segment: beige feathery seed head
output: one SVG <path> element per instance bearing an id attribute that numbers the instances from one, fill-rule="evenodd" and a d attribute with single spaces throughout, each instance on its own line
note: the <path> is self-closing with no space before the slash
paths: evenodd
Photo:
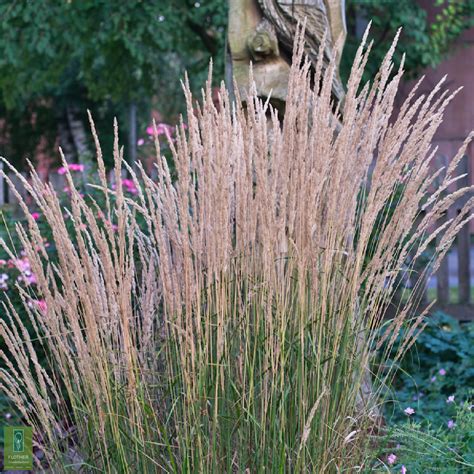
<path id="1" fill-rule="evenodd" d="M 114 122 L 115 191 L 109 190 L 99 140 L 90 115 L 107 222 L 117 222 L 117 230 L 98 221 L 97 205 L 85 203 L 70 175 L 72 234 L 68 231 L 60 201 L 52 188 L 32 170 L 31 183 L 18 175 L 51 228 L 59 259 L 51 261 L 44 248 L 42 233 L 18 192 L 17 196 L 28 220 L 16 230 L 38 280 L 37 291 L 47 303 L 46 312 L 28 306 L 27 295 L 22 296 L 34 335 L 48 355 L 40 367 L 39 346 L 29 342 L 25 324 L 11 305 L 4 305 L 5 319 L 0 321 L 0 336 L 5 340 L 0 386 L 25 416 L 45 436 L 42 446 L 53 466 L 65 462 L 58 430 L 66 424 L 75 428 L 74 449 L 84 461 L 105 472 L 155 472 L 159 467 L 168 472 L 259 471 L 263 464 L 270 470 L 329 472 L 364 464 L 365 435 L 370 432 L 382 387 L 391 377 L 383 368 L 389 350 L 418 303 L 415 295 L 407 301 L 381 336 L 384 315 L 394 296 L 409 255 L 423 252 L 439 232 L 443 235 L 432 263 L 436 267 L 462 225 L 472 219 L 472 198 L 456 218 L 441 225 L 438 217 L 470 188 L 449 194 L 462 149 L 444 174 L 433 171 L 433 137 L 455 92 L 441 91 L 441 83 L 425 98 L 411 94 L 393 118 L 394 103 L 404 66 L 395 71 L 392 60 L 398 34 L 372 83 L 360 84 L 370 48 L 367 31 L 355 58 L 342 110 L 334 115 L 331 93 L 336 64 L 312 68 L 304 56 L 302 29 L 298 30 L 284 119 L 267 103 L 259 99 L 253 86 L 244 108 L 221 87 L 216 108 L 209 81 L 198 104 L 185 80 L 184 88 L 187 107 L 187 129 L 181 123 L 176 129 L 176 143 L 169 141 L 176 177 L 175 181 L 156 137 L 156 181 L 150 178 L 139 163 L 135 171 L 124 163 Z M 125 167 L 139 191 L 135 201 L 125 196 L 120 178 Z M 406 351 L 424 322 L 422 316 L 414 320 L 401 349 Z M 371 387 L 369 370 L 377 348 L 381 359 Z M 430 184 L 439 179 L 438 192 Z M 13 354 L 19 364 L 9 363 Z"/>

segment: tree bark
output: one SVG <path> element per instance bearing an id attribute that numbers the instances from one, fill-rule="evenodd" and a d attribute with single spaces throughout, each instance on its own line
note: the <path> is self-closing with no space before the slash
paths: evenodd
<path id="1" fill-rule="evenodd" d="M 129 160 L 130 165 L 134 168 L 136 167 L 137 155 L 137 108 L 136 103 L 132 101 L 129 106 Z"/>
<path id="2" fill-rule="evenodd" d="M 245 101 L 248 94 L 248 82 L 251 62 L 258 95 L 262 97 L 271 97 L 277 101 L 286 101 L 290 64 L 279 53 L 278 45 L 274 37 L 275 33 L 270 24 L 266 22 L 256 0 L 229 0 L 229 16 L 228 41 L 233 73 L 241 99 Z"/>
<path id="3" fill-rule="evenodd" d="M 91 157 L 91 153 L 89 148 L 86 130 L 83 122 L 80 118 L 78 108 L 72 105 L 68 105 L 66 110 L 69 128 L 72 138 L 77 155 L 78 162 L 85 165 L 87 160 Z"/>

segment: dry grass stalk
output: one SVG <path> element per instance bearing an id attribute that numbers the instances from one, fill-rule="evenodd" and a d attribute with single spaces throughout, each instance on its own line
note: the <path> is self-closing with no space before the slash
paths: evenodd
<path id="1" fill-rule="evenodd" d="M 44 251 L 41 233 L 23 203 L 29 226 L 17 228 L 48 307 L 46 314 L 27 308 L 28 314 L 49 355 L 47 367 L 39 367 L 34 347 L 27 340 L 23 323 L 12 307 L 4 307 L 9 317 L 0 325 L 0 333 L 19 365 L 12 365 L 10 355 L 0 354 L 8 368 L 0 372 L 1 385 L 30 423 L 46 434 L 44 448 L 52 461 L 61 462 L 57 430 L 67 421 L 76 428 L 76 450 L 90 463 L 107 472 L 151 472 L 158 467 L 166 471 L 195 472 L 296 469 L 311 472 L 334 472 L 364 462 L 365 437 L 382 387 L 390 374 L 376 372 L 377 388 L 356 406 L 378 343 L 391 345 L 417 301 L 410 299 L 380 339 L 379 329 L 409 253 L 428 244 L 434 238 L 439 215 L 468 189 L 454 195 L 431 194 L 433 149 L 431 144 L 445 109 L 455 93 L 439 93 L 439 85 L 428 97 L 408 98 L 395 120 L 391 118 L 403 67 L 392 76 L 394 43 L 372 84 L 359 85 L 371 45 L 366 46 L 367 33 L 355 59 L 342 112 L 342 124 L 333 118 L 331 98 L 332 68 L 311 71 L 298 42 L 292 68 L 284 122 L 280 123 L 275 111 L 254 96 L 245 107 L 232 103 L 224 86 L 219 93 L 219 109 L 214 104 L 209 83 L 198 106 L 185 85 L 189 127 L 178 126 L 176 143 L 170 143 L 177 175 L 175 183 L 157 142 L 156 183 L 140 168 L 137 175 L 130 171 L 140 191 L 136 202 L 126 199 L 120 184 L 114 192 L 108 189 L 99 145 L 98 160 L 108 222 L 117 221 L 118 231 L 98 225 L 96 208 L 87 206 L 70 178 L 75 235 L 69 235 L 56 194 L 33 173 L 31 185 L 23 182 L 52 227 L 60 263 L 52 265 Z M 472 200 L 454 221 L 447 222 L 438 251 L 444 254 L 459 228 L 472 218 Z M 445 189 L 456 180 L 454 164 L 449 167 L 439 189 Z M 117 140 L 114 152 L 117 184 L 123 164 Z M 423 204 L 426 211 L 418 228 L 412 229 Z M 388 203 L 395 208 L 389 217 L 379 219 Z M 404 344 L 411 344 L 420 317 Z"/>

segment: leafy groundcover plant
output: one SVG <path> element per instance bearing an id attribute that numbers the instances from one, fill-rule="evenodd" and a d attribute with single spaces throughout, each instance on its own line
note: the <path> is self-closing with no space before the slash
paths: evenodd
<path id="1" fill-rule="evenodd" d="M 395 472 L 440 472 L 448 474 L 469 473 L 473 471 L 474 467 L 474 412 L 472 406 L 469 402 L 453 402 L 451 418 L 445 422 L 445 426 L 435 427 L 429 422 L 425 423 L 409 420 L 388 430 L 387 438 L 391 447 L 387 449 L 386 461 Z"/>
<path id="2" fill-rule="evenodd" d="M 356 57 L 342 110 L 333 111 L 331 87 L 335 64 L 323 71 L 322 60 L 314 70 L 304 61 L 301 35 L 295 51 L 284 120 L 280 122 L 277 112 L 257 98 L 254 86 L 245 106 L 232 102 L 223 86 L 216 107 L 208 84 L 200 106 L 185 87 L 188 110 L 187 129 L 180 124 L 171 147 L 177 178 L 175 183 L 157 144 L 157 180 L 129 169 L 138 192 L 135 201 L 125 195 L 119 177 L 125 164 L 116 138 L 114 155 L 117 187 L 109 190 L 97 135 L 97 156 L 106 220 L 117 227 L 98 225 L 96 205 L 86 203 L 70 178 L 72 235 L 68 231 L 57 195 L 33 172 L 27 189 L 51 228 L 58 262 L 50 262 L 39 227 L 23 203 L 29 224 L 16 227 L 46 307 L 28 307 L 27 294 L 21 293 L 35 335 L 31 338 L 19 313 L 7 302 L 0 328 L 6 349 L 2 352 L 1 387 L 35 431 L 35 441 L 46 457 L 40 469 L 49 465 L 57 472 L 79 467 L 88 472 L 334 472 L 366 467 L 368 436 L 378 426 L 381 388 L 391 375 L 379 370 L 369 373 L 377 350 L 384 345 L 383 360 L 417 300 L 408 300 L 381 338 L 379 329 L 408 253 L 421 252 L 442 232 L 437 254 L 444 255 L 460 227 L 471 218 L 472 199 L 455 219 L 437 229 L 438 218 L 462 192 L 443 194 L 456 179 L 455 168 L 469 141 L 454 158 L 440 186 L 432 193 L 432 138 L 453 95 L 436 87 L 430 95 L 414 100 L 415 89 L 396 118 L 391 118 L 402 69 L 392 75 L 392 46 L 372 84 L 359 84 L 370 48 L 363 43 Z M 413 321 L 394 359 L 409 347 L 424 323 L 423 314 Z M 396 194 L 396 203 L 375 240 L 371 238 L 379 215 Z M 37 344 L 46 353 L 45 362 L 39 363 Z M 426 210 L 414 232 L 421 205 Z"/>
<path id="3" fill-rule="evenodd" d="M 474 336 L 474 322 L 462 323 L 442 312 L 438 311 L 427 320 L 426 327 L 410 350 L 397 365 L 399 367 L 392 385 L 393 393 L 388 396 L 396 400 L 393 405 L 387 401 L 386 408 L 387 416 L 392 422 L 399 423 L 407 419 L 403 411 L 408 405 L 415 410 L 415 414 L 410 417 L 412 421 L 425 425 L 429 423 L 435 428 L 447 427 L 449 420 L 455 420 L 456 409 L 465 403 L 469 405 L 474 402 L 472 390 L 474 386 L 474 347 L 472 343 Z M 403 338 L 404 328 L 394 346 L 395 349 Z"/>
<path id="4" fill-rule="evenodd" d="M 473 401 L 474 371 L 472 365 L 474 358 L 474 349 L 472 345 L 474 323 L 461 323 L 444 313 L 438 311 L 428 317 L 425 329 L 407 353 L 397 362 L 386 361 L 387 366 L 397 366 L 385 405 L 386 435 L 383 439 L 379 438 L 374 455 L 380 459 L 379 467 L 387 463 L 393 472 L 429 472 L 458 473 L 471 472 L 474 468 L 474 408 Z M 395 355 L 404 338 L 404 332 L 410 328 L 408 324 L 401 332 L 391 350 Z"/>

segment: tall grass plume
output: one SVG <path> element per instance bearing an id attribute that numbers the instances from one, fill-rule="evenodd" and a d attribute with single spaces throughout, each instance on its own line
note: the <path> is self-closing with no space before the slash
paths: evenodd
<path id="1" fill-rule="evenodd" d="M 187 127 L 180 123 L 171 147 L 176 180 L 156 141 L 156 180 L 147 175 L 139 163 L 136 172 L 125 163 L 116 138 L 114 152 L 117 188 L 110 189 L 96 133 L 97 159 L 105 205 L 101 210 L 85 202 L 70 176 L 71 204 L 68 216 L 74 223 L 74 234 L 69 233 L 57 194 L 32 171 L 31 182 L 22 181 L 51 228 L 59 261 L 49 262 L 40 229 L 22 200 L 28 224 L 16 228 L 47 308 L 30 307 L 27 294 L 23 295 L 26 314 L 34 329 L 33 339 L 12 304 L 3 306 L 0 331 L 5 348 L 1 353 L 0 386 L 33 428 L 48 461 L 59 473 L 72 463 L 94 472 L 337 472 L 365 465 L 368 438 L 380 422 L 381 391 L 392 375 L 383 364 L 403 324 L 412 325 L 398 356 L 411 345 L 424 323 L 424 312 L 412 317 L 419 303 L 415 291 L 390 322 L 384 319 L 409 256 L 435 244 L 437 253 L 426 272 L 435 270 L 462 225 L 472 219 L 473 198 L 456 217 L 439 227 L 439 218 L 468 188 L 450 195 L 450 185 L 457 180 L 456 167 L 472 135 L 451 162 L 437 190 L 432 188 L 441 171 L 433 171 L 433 137 L 455 92 L 443 91 L 440 82 L 430 94 L 415 99 L 417 85 L 394 117 L 394 103 L 404 66 L 393 72 L 394 42 L 372 83 L 360 84 L 370 48 L 366 35 L 355 57 L 344 103 L 335 108 L 331 100 L 332 68 L 312 67 L 304 57 L 301 36 L 295 48 L 284 119 L 251 88 L 245 106 L 232 101 L 223 85 L 216 106 L 209 81 L 198 104 L 186 84 Z M 125 197 L 119 179 L 126 167 L 139 191 L 135 201 Z M 99 225 L 98 212 L 114 225 Z M 41 364 L 38 350 L 47 354 Z"/>

